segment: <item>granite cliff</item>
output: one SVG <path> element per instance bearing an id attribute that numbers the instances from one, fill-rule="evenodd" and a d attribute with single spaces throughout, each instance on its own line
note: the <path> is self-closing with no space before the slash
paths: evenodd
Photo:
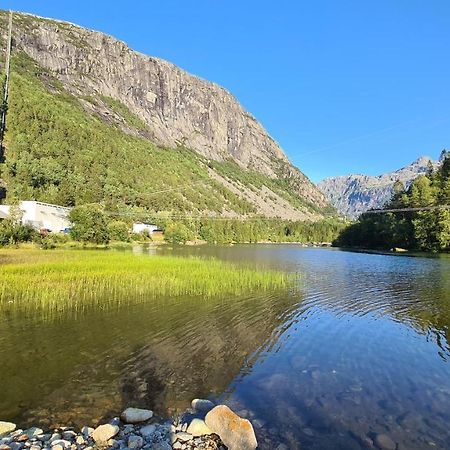
<path id="1" fill-rule="evenodd" d="M 208 166 L 209 178 L 253 206 L 253 212 L 260 215 L 293 219 L 312 219 L 321 217 L 323 211 L 331 211 L 324 196 L 304 174 L 291 164 L 281 148 L 252 115 L 243 109 L 236 99 L 224 88 L 189 74 L 169 62 L 133 51 L 124 43 L 110 36 L 68 23 L 15 12 L 13 18 L 13 54 L 26 56 L 40 69 L 35 71 L 39 80 L 50 94 L 71 96 L 85 113 L 130 136 L 148 141 L 164 148 L 193 150 L 199 157 L 197 163 Z M 228 172 L 219 169 L 221 163 L 238 165 L 236 170 L 256 174 L 270 181 L 254 183 L 245 181 L 242 174 L 231 179 Z M 1 12 L 0 19 L 3 46 L 6 38 L 6 12 Z M 274 182 L 279 186 L 285 186 L 289 195 L 270 187 Z M 233 215 L 236 211 L 229 204 L 222 212 Z M 5 175 L 4 180 L 11 185 L 11 176 Z M 9 142 L 13 144 L 15 133 L 10 133 Z M 193 204 L 192 209 L 202 209 Z"/>

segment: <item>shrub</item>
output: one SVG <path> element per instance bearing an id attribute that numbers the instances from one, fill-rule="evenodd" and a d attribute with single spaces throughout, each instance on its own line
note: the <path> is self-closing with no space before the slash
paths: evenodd
<path id="1" fill-rule="evenodd" d="M 106 217 L 101 206 L 97 204 L 86 204 L 74 208 L 70 213 L 69 217 L 73 225 L 70 233 L 72 238 L 75 240 L 97 244 L 107 244 L 110 239 Z"/>
<path id="2" fill-rule="evenodd" d="M 164 236 L 166 241 L 172 244 L 183 244 L 187 241 L 192 238 L 190 230 L 182 223 L 174 222 L 167 225 L 166 227 Z"/>
<path id="3" fill-rule="evenodd" d="M 129 242 L 130 238 L 129 228 L 128 224 L 122 221 L 111 221 L 107 227 L 110 239 L 112 240 L 124 242 Z"/>

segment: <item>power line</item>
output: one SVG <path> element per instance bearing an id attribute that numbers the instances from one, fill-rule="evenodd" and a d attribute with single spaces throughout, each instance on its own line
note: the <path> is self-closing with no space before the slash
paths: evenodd
<path id="1" fill-rule="evenodd" d="M 381 209 L 369 210 L 364 213 L 365 214 L 373 214 L 388 213 L 407 212 L 428 211 L 432 210 L 441 209 L 450 209 L 450 205 L 436 205 L 434 206 L 419 207 L 413 208 L 409 208 L 387 209 Z"/>

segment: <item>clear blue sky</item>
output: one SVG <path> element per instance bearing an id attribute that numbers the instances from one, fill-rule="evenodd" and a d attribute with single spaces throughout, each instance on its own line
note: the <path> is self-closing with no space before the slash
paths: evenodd
<path id="1" fill-rule="evenodd" d="M 358 173 L 377 174 L 398 168 L 425 154 L 436 158 L 444 147 L 450 148 L 450 0 L 316 0 L 312 1 L 234 0 L 144 0 L 136 1 L 76 0 L 2 1 L 1 8 L 8 8 L 66 20 L 116 36 L 141 52 L 166 59 L 195 74 L 225 86 L 260 121 L 283 148 L 290 159 L 315 182 L 327 176 Z"/>

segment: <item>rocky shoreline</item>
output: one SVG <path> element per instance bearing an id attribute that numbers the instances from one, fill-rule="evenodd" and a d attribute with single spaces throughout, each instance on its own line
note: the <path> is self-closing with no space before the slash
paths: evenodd
<path id="1" fill-rule="evenodd" d="M 62 427 L 46 431 L 35 426 L 24 430 L 18 429 L 14 423 L 0 421 L 0 450 L 93 450 L 99 448 L 117 450 L 169 450 L 173 449 L 186 450 L 253 450 L 258 447 L 252 424 L 246 419 L 240 417 L 225 405 L 214 405 L 210 400 L 194 399 L 189 410 L 182 415 L 166 420 L 156 419 L 151 410 L 130 407 L 124 410 L 121 415 L 106 423 L 93 428 L 85 426 L 78 431 L 70 427 Z"/>

